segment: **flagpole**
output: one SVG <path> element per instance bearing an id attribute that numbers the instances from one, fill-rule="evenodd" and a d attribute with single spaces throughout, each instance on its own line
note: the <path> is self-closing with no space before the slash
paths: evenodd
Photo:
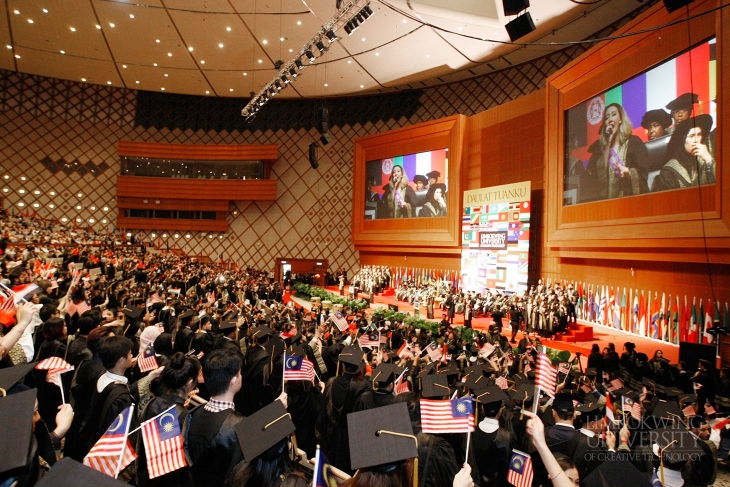
<path id="1" fill-rule="evenodd" d="M 121 452 L 120 451 L 120 456 L 117 467 L 115 473 L 115 479 L 118 478 L 118 474 L 120 473 L 121 467 L 124 457 L 124 453 L 127 446 L 129 433 L 129 429 L 134 409 L 134 404 L 131 404 L 129 414 L 126 421 L 125 434 Z"/>
<path id="2" fill-rule="evenodd" d="M 465 458 L 465 462 L 463 463 L 467 464 L 468 462 L 469 451 L 471 435 L 471 431 L 467 433 L 466 451 Z"/>
<path id="3" fill-rule="evenodd" d="M 145 421 L 138 427 L 133 430 L 128 432 L 128 436 L 140 430 L 144 426 L 154 420 L 162 416 L 167 413 L 174 408 L 175 408 L 175 405 L 174 405 L 169 407 L 169 408 L 150 419 Z"/>
<path id="4" fill-rule="evenodd" d="M 1 286 L 6 290 L 11 293 L 12 296 L 17 295 L 17 293 L 15 292 L 7 286 L 4 283 L 0 282 L 0 286 Z M 24 302 L 27 303 L 28 301 L 23 297 L 19 298 Z"/>
<path id="5" fill-rule="evenodd" d="M 285 392 L 285 381 L 284 376 L 285 378 L 286 363 L 287 357 L 285 352 L 284 356 L 282 374 L 282 394 L 286 393 Z"/>

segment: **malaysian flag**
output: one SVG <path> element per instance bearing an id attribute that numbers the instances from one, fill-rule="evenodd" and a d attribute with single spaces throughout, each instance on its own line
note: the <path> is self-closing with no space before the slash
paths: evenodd
<path id="1" fill-rule="evenodd" d="M 340 311 L 336 311 L 331 318 L 334 325 L 338 328 L 340 332 L 345 332 L 348 328 L 348 323 L 345 316 Z"/>
<path id="2" fill-rule="evenodd" d="M 119 414 L 102 436 L 91 449 L 83 460 L 84 464 L 109 476 L 116 478 L 120 472 L 128 465 L 137 458 L 130 442 L 128 436 L 134 405 L 132 405 Z"/>
<path id="3" fill-rule="evenodd" d="M 284 371 L 283 380 L 309 380 L 314 384 L 315 373 L 314 370 L 313 363 L 307 359 L 296 356 L 284 355 Z"/>
<path id="4" fill-rule="evenodd" d="M 631 412 L 631 416 L 638 421 L 642 421 L 642 406 L 640 401 L 635 401 L 633 405 L 632 406 Z"/>
<path id="5" fill-rule="evenodd" d="M 67 309 L 67 313 L 71 316 L 75 314 L 81 315 L 92 308 L 85 299 L 77 304 L 72 301 L 68 301 Z"/>
<path id="6" fill-rule="evenodd" d="M 507 381 L 506 377 L 502 376 L 500 376 L 495 380 L 495 384 L 503 390 L 507 390 L 509 387 L 508 381 Z"/>
<path id="7" fill-rule="evenodd" d="M 333 487 L 342 485 L 342 481 L 338 477 L 333 474 L 333 468 L 324 454 L 318 446 L 316 451 L 312 487 Z"/>
<path id="8" fill-rule="evenodd" d="M 406 368 L 395 381 L 394 386 L 393 395 L 398 395 L 410 392 L 411 391 L 409 382 L 405 379 L 405 375 L 407 370 Z"/>
<path id="9" fill-rule="evenodd" d="M 570 373 L 570 364 L 568 363 L 559 363 L 558 373 L 562 374 L 567 375 Z"/>
<path id="10" fill-rule="evenodd" d="M 512 457 L 510 461 L 507 480 L 511 484 L 516 487 L 531 487 L 533 476 L 533 471 L 531 458 L 529 455 L 517 450 L 513 450 Z"/>
<path id="11" fill-rule="evenodd" d="M 642 417 L 642 412 L 641 403 L 630 398 L 626 397 L 622 397 L 622 411 L 625 413 L 629 413 L 632 417 L 638 421 L 641 421 Z"/>
<path id="12" fill-rule="evenodd" d="M 422 432 L 435 434 L 444 433 L 464 433 L 473 432 L 475 427 L 475 421 L 473 409 L 472 397 L 465 397 L 448 400 L 439 400 L 421 399 L 420 401 L 422 428 Z"/>
<path id="13" fill-rule="evenodd" d="M 372 348 L 378 348 L 380 345 L 380 333 L 366 333 L 361 336 L 358 340 L 361 348 L 367 347 Z"/>
<path id="14" fill-rule="evenodd" d="M 551 397 L 554 399 L 557 380 L 557 370 L 552 365 L 550 358 L 544 353 L 539 353 L 537 361 L 537 368 L 535 380 L 535 384 Z"/>
<path id="15" fill-rule="evenodd" d="M 442 350 L 435 342 L 431 342 L 426 348 L 426 350 L 431 360 L 435 362 L 440 360 L 442 358 L 443 354 Z"/>
<path id="16" fill-rule="evenodd" d="M 607 388 L 608 391 L 611 392 L 623 388 L 623 382 L 622 380 L 617 378 L 617 379 L 612 380 Z"/>
<path id="17" fill-rule="evenodd" d="M 14 300 L 17 305 L 23 300 L 28 301 L 32 295 L 41 291 L 41 289 L 38 285 L 31 283 L 18 285 L 12 288 L 12 292 L 14 293 Z"/>
<path id="18" fill-rule="evenodd" d="M 402 359 L 407 357 L 411 357 L 412 359 L 412 354 L 410 348 L 410 347 L 407 342 L 404 341 L 400 348 L 398 349 L 397 353 L 398 357 Z"/>
<path id="19" fill-rule="evenodd" d="M 155 369 L 159 367 L 156 357 L 154 349 L 152 345 L 148 345 L 145 349 L 141 356 L 138 360 L 138 365 L 141 372 L 145 373 Z"/>
<path id="20" fill-rule="evenodd" d="M 10 297 L 5 296 L 0 293 L 0 299 L 3 299 L 0 303 L 0 323 L 8 327 L 15 323 L 15 317 L 17 309 L 14 300 Z"/>
<path id="21" fill-rule="evenodd" d="M 73 370 L 75 368 L 59 357 L 50 357 L 39 362 L 34 368 L 38 370 L 47 370 L 47 374 L 46 378 L 47 382 L 52 383 L 61 388 L 63 387 L 60 378 L 60 374 Z"/>
<path id="22" fill-rule="evenodd" d="M 187 466 L 184 451 L 182 435 L 175 406 L 171 408 L 154 418 L 146 422 L 141 426 L 142 434 L 147 460 L 147 464 L 150 480 Z"/>

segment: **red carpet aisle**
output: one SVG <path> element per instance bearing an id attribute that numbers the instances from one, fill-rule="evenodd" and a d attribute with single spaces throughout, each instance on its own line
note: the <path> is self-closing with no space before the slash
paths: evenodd
<path id="1" fill-rule="evenodd" d="M 610 343 L 614 343 L 619 354 L 621 354 L 624 343 L 629 341 L 635 343 L 638 351 L 645 353 L 651 358 L 656 350 L 661 349 L 665 357 L 673 363 L 677 363 L 679 358 L 679 346 L 643 337 L 616 329 L 590 323 L 585 323 L 593 328 L 593 339 L 585 341 L 578 340 L 571 342 L 552 340 L 543 340 L 543 344 L 548 347 L 561 350 L 567 350 L 572 353 L 581 352 L 584 367 L 593 344 L 598 344 L 601 350 Z M 387 307 L 389 303 L 398 306 L 400 312 L 404 312 L 413 315 L 414 311 L 411 304 L 397 300 L 392 296 L 374 295 L 374 301 L 369 308 L 374 310 L 380 307 Z M 491 317 L 482 317 L 471 320 L 473 328 L 480 330 L 485 330 L 493 324 Z M 508 319 L 504 318 L 503 333 L 509 337 L 511 333 Z M 463 326 L 463 315 L 457 314 L 454 320 L 454 326 Z M 433 321 L 440 321 L 442 317 L 442 311 L 436 308 Z M 339 289 L 333 286 L 325 289 L 334 294 L 339 295 Z M 422 306 L 421 318 L 425 319 L 425 306 Z M 359 297 L 364 299 L 368 296 L 364 293 L 360 293 Z M 523 337 L 520 331 L 517 336 L 518 341 Z M 300 302 L 308 307 L 309 302 Z"/>

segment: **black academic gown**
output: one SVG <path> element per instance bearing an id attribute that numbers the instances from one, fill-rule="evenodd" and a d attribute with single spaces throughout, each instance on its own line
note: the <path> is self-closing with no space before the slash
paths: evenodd
<path id="1" fill-rule="evenodd" d="M 235 400 L 237 410 L 248 416 L 261 409 L 275 400 L 282 391 L 281 386 L 281 378 L 283 371 L 278 368 L 266 349 L 260 346 L 252 346 L 248 351 L 242 373 L 243 377 L 243 385 L 240 392 L 236 396 Z"/>
<path id="2" fill-rule="evenodd" d="M 434 435 L 418 432 L 416 435 L 418 442 L 418 463 L 419 487 L 440 487 L 452 485 L 454 476 L 460 470 L 452 447 L 444 439 Z"/>
<path id="3" fill-rule="evenodd" d="M 194 486 L 199 487 L 220 487 L 230 477 L 234 467 L 243 460 L 242 453 L 234 427 L 243 419 L 242 415 L 230 409 L 219 412 L 209 412 L 201 406 L 190 412 L 186 420 L 183 432 L 184 441 L 192 463 L 190 470 Z"/>
<path id="4" fill-rule="evenodd" d="M 507 481 L 507 475 L 512 449 L 512 438 L 510 433 L 502 428 L 490 433 L 484 431 L 478 426 L 472 434 L 472 444 L 473 448 L 470 454 L 470 464 L 474 466 L 472 472 L 472 477 L 476 485 L 505 487 L 509 485 Z"/>

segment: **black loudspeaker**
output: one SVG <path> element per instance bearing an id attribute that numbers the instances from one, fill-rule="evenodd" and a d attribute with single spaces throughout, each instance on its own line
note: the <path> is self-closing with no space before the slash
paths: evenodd
<path id="1" fill-rule="evenodd" d="M 669 13 L 671 13 L 689 4 L 694 2 L 694 0 L 664 0 L 665 6 Z"/>
<path id="2" fill-rule="evenodd" d="M 526 9 L 530 6 L 529 0 L 503 0 L 503 7 L 505 16 L 517 15 L 521 12 Z"/>
<path id="3" fill-rule="evenodd" d="M 310 164 L 313 169 L 317 169 L 319 164 L 318 165 L 317 156 L 317 144 L 316 142 L 312 142 L 309 146 L 309 160 Z"/>
<path id="4" fill-rule="evenodd" d="M 320 109 L 319 120 L 319 125 L 318 129 L 320 133 L 324 134 L 328 132 L 330 127 L 329 126 L 329 119 L 328 110 L 325 106 Z"/>
<path id="5" fill-rule="evenodd" d="M 397 305 L 389 304 L 388 307 L 389 310 L 397 312 L 399 311 L 399 307 Z"/>
<path id="6" fill-rule="evenodd" d="M 530 33 L 535 30 L 535 25 L 529 12 L 517 17 L 505 25 L 507 32 L 512 42 Z"/>
<path id="7" fill-rule="evenodd" d="M 696 370 L 700 359 L 706 359 L 715 365 L 716 361 L 716 345 L 710 345 L 698 344 L 687 342 L 680 342 L 679 355 L 679 360 L 683 361 L 688 365 L 686 370 L 690 372 Z"/>
<path id="8" fill-rule="evenodd" d="M 331 135 L 328 133 L 323 133 L 320 138 L 320 142 L 321 142 L 323 146 L 329 144 L 331 140 Z"/>

